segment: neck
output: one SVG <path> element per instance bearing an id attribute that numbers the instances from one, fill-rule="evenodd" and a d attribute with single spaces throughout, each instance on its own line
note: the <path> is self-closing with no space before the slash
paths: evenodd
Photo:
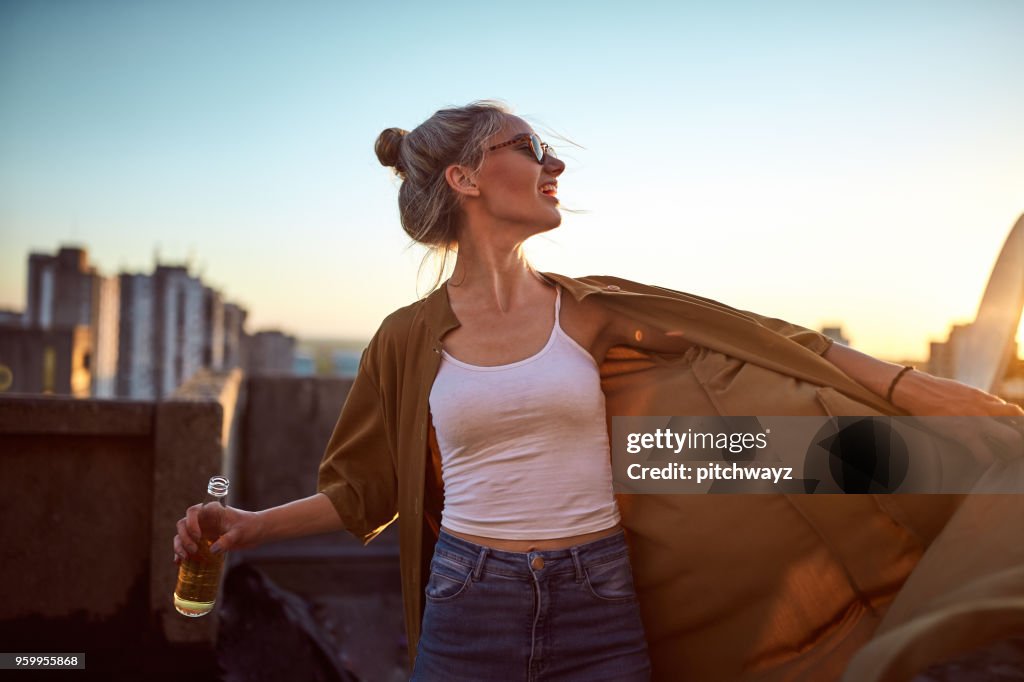
<path id="1" fill-rule="evenodd" d="M 449 294 L 461 302 L 466 302 L 500 311 L 506 312 L 517 302 L 542 285 L 540 278 L 529 264 L 524 255 L 521 242 L 504 248 L 489 242 L 482 246 L 472 240 L 460 240 L 454 272 L 448 282 Z"/>

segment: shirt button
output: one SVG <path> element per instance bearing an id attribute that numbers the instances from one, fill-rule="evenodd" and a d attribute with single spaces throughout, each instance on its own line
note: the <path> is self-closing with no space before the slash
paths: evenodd
<path id="1" fill-rule="evenodd" d="M 545 562 L 541 556 L 535 556 L 531 562 L 531 565 L 534 569 L 539 570 L 543 568 Z"/>
<path id="2" fill-rule="evenodd" d="M 616 285 L 606 285 L 605 290 L 613 292 L 621 291 L 620 287 Z"/>

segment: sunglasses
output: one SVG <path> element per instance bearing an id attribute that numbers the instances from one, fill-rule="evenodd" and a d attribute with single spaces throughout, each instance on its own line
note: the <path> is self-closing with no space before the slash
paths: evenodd
<path id="1" fill-rule="evenodd" d="M 543 142 L 536 134 L 523 134 L 505 142 L 489 147 L 487 151 L 492 151 L 513 145 L 527 143 L 534 157 L 538 163 L 543 164 L 547 155 L 555 157 L 554 151 L 548 144 Z"/>

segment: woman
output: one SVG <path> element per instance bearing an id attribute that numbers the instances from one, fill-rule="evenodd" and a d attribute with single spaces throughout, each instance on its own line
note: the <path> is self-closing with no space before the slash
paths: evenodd
<path id="1" fill-rule="evenodd" d="M 795 625 L 760 642 L 752 624 L 780 615 L 767 607 L 721 630 L 730 606 L 690 579 L 679 563 L 698 551 L 678 525 L 723 513 L 731 519 L 801 517 L 813 534 L 772 540 L 806 548 L 808 536 L 829 543 L 823 524 L 835 510 L 814 499 L 762 510 L 758 502 L 676 496 L 618 497 L 612 494 L 606 416 L 626 414 L 817 414 L 856 409 L 858 414 L 1020 414 L 1019 410 L 975 389 L 869 358 L 807 330 L 676 292 L 610 278 L 575 279 L 533 271 L 521 253 L 524 240 L 560 225 L 557 182 L 565 167 L 524 121 L 491 102 L 439 111 L 413 131 L 385 130 L 376 143 L 378 158 L 402 178 L 399 201 L 403 227 L 418 243 L 458 254 L 451 278 L 431 295 L 388 316 L 369 345 L 321 465 L 318 495 L 260 512 L 192 507 L 178 524 L 176 560 L 194 550 L 200 522 L 222 529 L 214 549 L 225 550 L 343 528 L 368 542 L 399 515 L 405 619 L 415 658 L 414 679 L 648 679 L 645 625 L 657 676 L 720 680 L 771 667 L 777 659 L 808 661 L 795 640 L 836 617 L 832 612 L 806 617 L 822 598 L 810 597 Z M 922 550 L 890 524 L 863 542 L 893 551 L 878 561 L 899 566 L 874 587 L 897 590 Z M 846 617 L 822 651 L 847 651 L 827 658 L 836 662 L 877 623 L 878 604 Z M 793 557 L 777 556 L 763 571 L 782 595 L 781 576 Z M 718 609 L 697 628 L 677 616 L 698 612 L 697 596 Z M 816 564 L 806 569 L 826 583 L 850 568 L 828 558 L 831 573 Z M 1020 435 L 997 424 L 989 435 L 1019 450 Z M 904 504 L 896 513 L 909 528 L 917 517 L 936 515 Z M 723 553 L 734 566 L 749 548 L 739 539 Z M 855 522 L 879 515 L 847 504 L 842 513 Z M 623 527 L 627 530 L 641 599 L 638 606 Z"/>

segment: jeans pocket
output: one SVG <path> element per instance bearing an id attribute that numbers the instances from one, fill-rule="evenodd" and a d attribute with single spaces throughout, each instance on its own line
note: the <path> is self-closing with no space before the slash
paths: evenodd
<path id="1" fill-rule="evenodd" d="M 586 584 L 592 595 L 604 601 L 619 602 L 636 601 L 636 596 L 628 553 L 603 562 L 587 565 L 584 570 Z"/>
<path id="2" fill-rule="evenodd" d="M 430 564 L 430 575 L 425 588 L 425 595 L 428 600 L 434 602 L 450 601 L 465 593 L 472 581 L 473 566 L 464 563 L 447 556 L 435 554 Z"/>

